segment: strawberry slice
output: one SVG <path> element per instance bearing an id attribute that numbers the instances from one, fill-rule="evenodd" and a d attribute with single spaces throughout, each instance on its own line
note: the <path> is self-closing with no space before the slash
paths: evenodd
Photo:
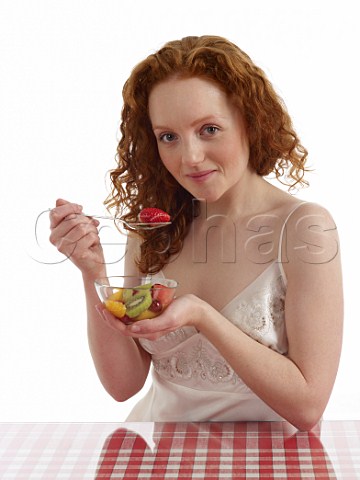
<path id="1" fill-rule="evenodd" d="M 143 208 L 139 214 L 139 221 L 143 223 L 161 223 L 170 222 L 170 215 L 164 211 L 158 208 L 155 208 L 152 207 L 148 208 Z"/>
<path id="2" fill-rule="evenodd" d="M 152 288 L 152 295 L 153 301 L 156 300 L 160 303 L 161 308 L 163 309 L 168 306 L 171 302 L 174 296 L 175 292 L 176 291 L 172 288 L 167 287 L 161 284 L 154 284 Z"/>

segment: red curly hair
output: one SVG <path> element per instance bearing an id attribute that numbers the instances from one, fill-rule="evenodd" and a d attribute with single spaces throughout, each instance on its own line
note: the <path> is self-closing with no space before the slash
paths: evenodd
<path id="1" fill-rule="evenodd" d="M 157 273 L 169 261 L 170 257 L 180 251 L 193 219 L 197 214 L 197 203 L 192 195 L 188 192 L 173 178 L 162 164 L 148 113 L 148 98 L 154 85 L 176 75 L 186 77 L 202 77 L 216 82 L 232 99 L 241 110 L 247 124 L 250 149 L 250 165 L 259 175 L 264 176 L 274 173 L 280 182 L 292 188 L 296 185 L 304 186 L 308 183 L 304 179 L 307 151 L 301 144 L 292 126 L 291 119 L 282 100 L 276 93 L 263 71 L 253 63 L 249 56 L 227 39 L 216 36 L 192 36 L 167 43 L 156 53 L 149 56 L 135 67 L 123 88 L 123 105 L 121 127 L 121 139 L 117 148 L 117 167 L 110 172 L 111 193 L 104 202 L 108 209 L 116 207 L 116 214 L 131 222 L 135 221 L 142 208 L 155 206 L 168 212 L 172 218 L 172 225 L 163 229 L 138 232 L 143 239 L 138 266 L 143 273 Z"/>

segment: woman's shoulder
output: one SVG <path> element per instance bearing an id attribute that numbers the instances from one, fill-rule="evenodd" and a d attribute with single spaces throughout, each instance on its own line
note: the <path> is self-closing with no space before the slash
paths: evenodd
<path id="1" fill-rule="evenodd" d="M 339 243 L 338 236 L 337 227 L 333 217 L 329 210 L 323 205 L 319 203 L 305 200 L 275 188 L 272 192 L 271 198 L 269 198 L 267 214 L 274 219 L 272 224 L 277 226 L 280 240 L 280 245 L 285 242 L 287 251 L 291 252 L 290 256 L 302 260 L 306 257 L 306 261 L 322 262 L 330 257 L 337 252 Z"/>
<path id="2" fill-rule="evenodd" d="M 290 221 L 296 222 L 303 217 L 310 216 L 317 216 L 322 217 L 324 221 L 333 221 L 332 216 L 328 209 L 324 205 L 314 202 L 305 200 L 299 197 L 274 187 L 269 198 L 268 205 L 269 212 L 280 217 L 286 223 Z"/>
<path id="3" fill-rule="evenodd" d="M 326 207 L 318 203 L 309 201 L 296 200 L 296 201 L 284 206 L 281 217 L 283 218 L 283 237 L 282 235 L 283 250 L 286 249 L 286 257 L 288 264 L 288 271 L 293 264 L 294 268 L 301 266 L 302 270 L 307 265 L 322 265 L 330 262 L 338 257 L 339 249 L 339 241 L 337 227 L 332 215 Z"/>
<path id="4" fill-rule="evenodd" d="M 301 225 L 305 224 L 313 227 L 314 228 L 317 226 L 322 227 L 327 230 L 336 228 L 334 220 L 329 210 L 323 205 L 315 202 L 303 200 L 298 198 L 285 202 L 283 205 L 279 206 L 279 216 L 281 216 L 289 230 L 297 229 Z"/>

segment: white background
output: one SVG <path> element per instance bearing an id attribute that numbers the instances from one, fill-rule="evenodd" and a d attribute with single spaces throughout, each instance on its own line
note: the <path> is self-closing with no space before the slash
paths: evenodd
<path id="1" fill-rule="evenodd" d="M 312 187 L 299 193 L 301 198 L 324 204 L 334 216 L 341 238 L 346 308 L 343 354 L 337 382 L 324 418 L 360 418 L 360 392 L 358 369 L 360 362 L 358 297 L 359 245 L 357 233 L 358 183 L 359 94 L 358 49 L 360 42 L 355 1 L 274 0 L 230 1 L 168 1 L 62 0 L 1 0 L 0 7 L 0 105 L 1 216 L 0 421 L 123 421 L 136 399 L 119 405 L 104 391 L 96 375 L 87 346 L 85 308 L 80 274 L 69 260 L 61 263 L 62 258 L 48 243 L 48 214 L 41 215 L 38 223 L 39 247 L 35 241 L 35 221 L 39 213 L 53 206 L 58 196 L 83 204 L 88 213 L 104 213 L 103 201 L 107 194 L 106 172 L 113 167 L 122 100 L 121 89 L 133 66 L 167 41 L 189 35 L 214 34 L 225 36 L 239 45 L 264 69 L 285 101 L 301 139 L 310 152 L 310 165 L 316 169 L 309 177 Z M 121 246 L 105 246 L 111 273 L 122 273 Z M 104 242 L 125 243 L 108 224 L 101 232 Z"/>

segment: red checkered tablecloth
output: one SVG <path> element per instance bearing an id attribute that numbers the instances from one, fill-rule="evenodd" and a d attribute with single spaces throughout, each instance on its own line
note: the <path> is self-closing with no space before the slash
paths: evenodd
<path id="1" fill-rule="evenodd" d="M 360 479 L 360 421 L 323 421 L 320 431 L 300 432 L 281 422 L 171 423 L 124 423 L 120 424 L 104 423 L 50 423 L 0 424 L 0 480 L 65 479 L 163 479 L 167 478 L 202 479 L 272 478 L 295 479 Z"/>

